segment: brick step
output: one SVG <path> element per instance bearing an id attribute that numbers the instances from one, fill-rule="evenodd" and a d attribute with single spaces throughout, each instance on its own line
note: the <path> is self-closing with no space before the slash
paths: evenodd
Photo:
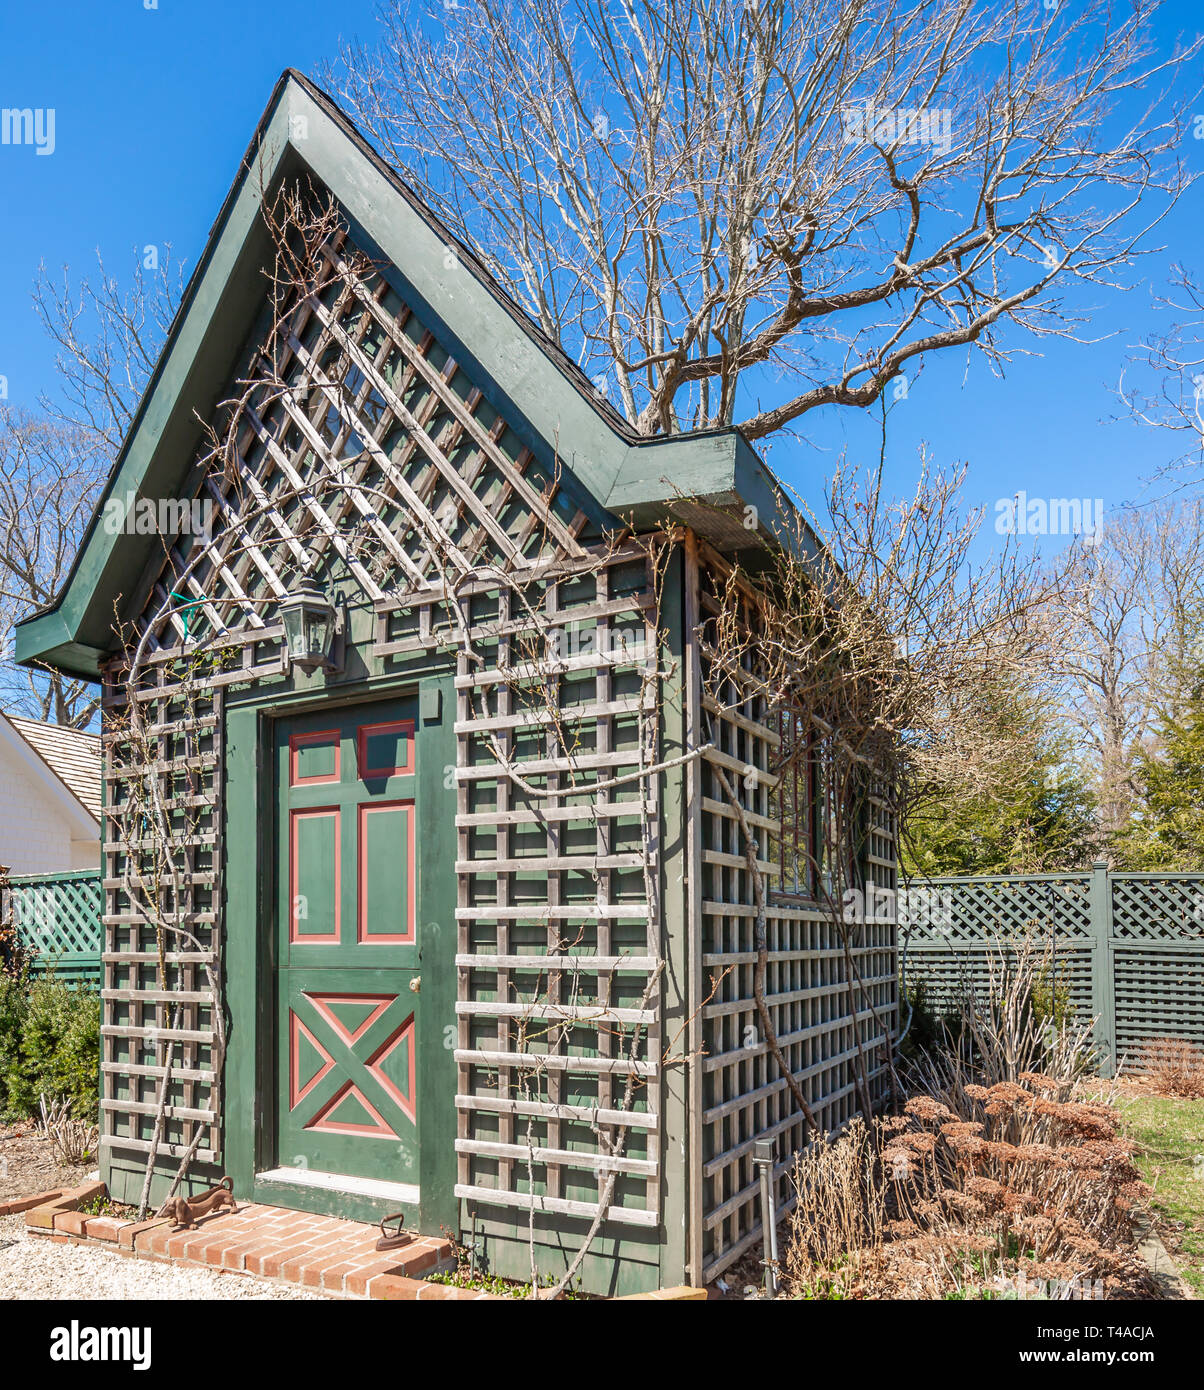
<path id="1" fill-rule="evenodd" d="M 222 1271 L 244 1273 L 350 1298 L 444 1297 L 440 1286 L 420 1283 L 431 1274 L 455 1269 L 455 1249 L 446 1238 L 416 1235 L 409 1245 L 381 1253 L 374 1249 L 380 1230 L 369 1224 L 260 1204 L 241 1204 L 236 1212 L 226 1210 L 201 1219 L 193 1230 L 173 1232 L 171 1219 L 155 1218 L 140 1222 L 84 1214 L 76 1208 L 105 1190 L 99 1183 L 60 1193 L 26 1211 L 27 1227 L 59 1242 L 106 1244 L 120 1253 L 205 1266 Z"/>

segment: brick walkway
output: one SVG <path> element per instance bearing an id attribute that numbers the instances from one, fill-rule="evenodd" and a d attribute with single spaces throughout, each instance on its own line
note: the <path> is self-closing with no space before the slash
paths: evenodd
<path id="1" fill-rule="evenodd" d="M 205 1265 L 228 1272 L 241 1272 L 319 1290 L 334 1296 L 384 1299 L 445 1298 L 479 1298 L 485 1295 L 421 1281 L 437 1270 L 454 1267 L 454 1248 L 445 1239 L 417 1236 L 410 1244 L 388 1252 L 376 1252 L 377 1226 L 270 1206 L 248 1204 L 204 1218 L 194 1230 L 172 1233 L 172 1221 L 160 1218 L 139 1223 L 106 1216 L 89 1216 L 75 1209 L 105 1190 L 98 1183 L 58 1194 L 44 1194 L 39 1205 L 30 1205 L 25 1216 L 30 1232 L 44 1232 L 48 1239 L 61 1242 L 106 1244 L 118 1254 Z"/>

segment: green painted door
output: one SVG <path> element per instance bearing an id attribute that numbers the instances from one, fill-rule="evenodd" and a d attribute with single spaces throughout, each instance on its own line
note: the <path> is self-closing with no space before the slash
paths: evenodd
<path id="1" fill-rule="evenodd" d="M 415 701 L 398 700 L 277 721 L 275 747 L 278 795 L 277 980 L 277 1153 L 282 1166 L 403 1183 L 418 1183 L 417 1030 L 419 1020 L 416 850 Z"/>

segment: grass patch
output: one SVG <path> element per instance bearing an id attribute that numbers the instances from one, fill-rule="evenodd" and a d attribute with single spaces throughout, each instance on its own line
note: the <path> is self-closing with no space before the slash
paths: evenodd
<path id="1" fill-rule="evenodd" d="M 1172 1253 L 1180 1272 L 1197 1298 L 1204 1298 L 1204 1101 L 1162 1096 L 1150 1096 L 1119 1100 L 1129 1133 L 1142 1147 L 1134 1159 L 1153 1191 L 1151 1206 L 1160 1218 L 1176 1226 Z"/>

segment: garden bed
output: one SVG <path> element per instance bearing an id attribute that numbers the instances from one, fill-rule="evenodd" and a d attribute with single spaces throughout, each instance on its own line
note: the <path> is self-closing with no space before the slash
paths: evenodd
<path id="1" fill-rule="evenodd" d="M 0 1205 L 7 1199 L 50 1190 L 77 1187 L 95 1172 L 95 1160 L 80 1166 L 62 1164 L 49 1139 L 39 1136 L 32 1121 L 0 1125 Z"/>

